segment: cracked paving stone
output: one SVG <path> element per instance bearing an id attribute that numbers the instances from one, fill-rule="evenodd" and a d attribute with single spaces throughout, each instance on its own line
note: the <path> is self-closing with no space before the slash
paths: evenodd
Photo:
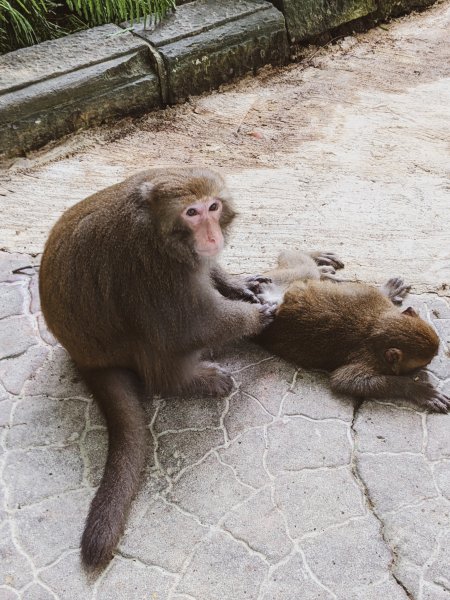
<path id="1" fill-rule="evenodd" d="M 120 549 L 125 555 L 134 557 L 147 564 L 157 565 L 173 572 L 180 571 L 184 563 L 192 552 L 192 548 L 205 536 L 208 531 L 207 527 L 200 525 L 194 518 L 184 514 L 174 506 L 166 503 L 159 499 L 147 501 L 145 511 L 139 510 L 141 503 L 133 508 Z"/>
<path id="2" fill-rule="evenodd" d="M 449 523 L 446 531 L 441 533 L 441 542 L 437 554 L 436 554 L 432 563 L 424 572 L 424 579 L 437 585 L 447 588 L 447 592 L 450 596 L 450 523 Z"/>
<path id="3" fill-rule="evenodd" d="M 37 584 L 33 584 L 25 590 L 22 594 L 22 600 L 54 600 L 54 595 L 46 589 L 41 586 L 42 585 Z"/>
<path id="4" fill-rule="evenodd" d="M 450 362 L 449 357 L 448 350 L 441 344 L 439 351 L 437 355 L 431 362 L 426 369 L 432 373 L 439 379 L 447 379 L 450 375 Z"/>
<path id="5" fill-rule="evenodd" d="M 171 476 L 179 473 L 182 469 L 195 463 L 203 457 L 210 450 L 224 443 L 224 432 L 220 429 L 211 429 L 202 431 L 187 431 L 176 433 L 161 434 L 158 438 L 158 458 L 163 469 Z"/>
<path id="6" fill-rule="evenodd" d="M 19 394 L 25 383 L 37 369 L 41 367 L 48 353 L 48 349 L 42 346 L 32 346 L 24 353 L 17 357 L 4 360 L 0 362 L 0 379 L 7 390 L 14 394 Z"/>
<path id="7" fill-rule="evenodd" d="M 267 411 L 275 416 L 278 414 L 282 398 L 290 388 L 296 369 L 280 359 L 274 358 L 273 360 L 264 362 L 253 366 L 235 375 L 237 382 L 240 383 L 240 390 L 252 396 L 257 398 Z"/>
<path id="8" fill-rule="evenodd" d="M 56 346 L 51 352 L 44 362 L 42 366 L 30 380 L 25 385 L 24 390 L 24 394 L 33 395 L 44 395 L 59 398 L 64 398 L 68 396 L 76 396 L 89 397 L 89 393 L 68 354 L 62 347 Z"/>
<path id="9" fill-rule="evenodd" d="M 40 396 L 35 396 L 17 401 L 11 428 L 7 441 L 7 446 L 11 448 L 26 448 L 32 446 L 58 445 L 78 440 L 85 424 L 86 401 L 69 399 L 65 400 L 52 399 Z"/>
<path id="10" fill-rule="evenodd" d="M 259 404 L 257 400 L 246 394 L 239 391 L 229 399 L 229 409 L 224 419 L 224 424 L 230 438 L 233 439 L 239 434 L 253 427 L 264 425 L 271 422 L 273 417 L 265 411 L 263 407 Z"/>
<path id="11" fill-rule="evenodd" d="M 169 592 L 175 581 L 175 576 L 153 566 L 144 565 L 131 559 L 119 559 L 117 556 L 99 586 L 97 597 L 103 600 L 143 600 L 164 599 L 168 598 Z"/>
<path id="12" fill-rule="evenodd" d="M 366 586 L 357 590 L 352 593 L 345 592 L 338 600 L 378 600 L 382 599 L 389 600 L 408 600 L 408 597 L 406 593 L 398 583 L 391 577 L 389 580 L 382 583 L 371 586 Z"/>
<path id="13" fill-rule="evenodd" d="M 38 276 L 32 276 L 29 282 L 29 292 L 31 300 L 30 303 L 30 312 L 35 313 L 40 312 L 41 308 L 39 292 L 39 281 Z"/>
<path id="14" fill-rule="evenodd" d="M 7 396 L 0 399 L 0 426 L 1 428 L 5 427 L 9 425 L 13 405 L 16 400 Z"/>
<path id="15" fill-rule="evenodd" d="M 28 450 L 14 450 L 7 453 L 3 475 L 4 480 L 9 490 L 9 508 L 38 501 L 46 497 L 60 493 L 79 487 L 82 481 L 83 466 L 78 445 L 71 445 L 60 448 L 40 448 Z M 35 485 L 38 480 L 39 485 Z"/>
<path id="16" fill-rule="evenodd" d="M 434 324 L 436 328 L 441 339 L 448 348 L 450 345 L 450 318 L 444 318 L 434 320 Z"/>
<path id="17" fill-rule="evenodd" d="M 33 257 L 27 254 L 16 253 L 12 253 L 0 251 L 0 282 L 7 282 L 24 281 L 29 282 L 30 276 L 26 274 L 13 274 L 13 271 L 27 266 L 39 264 L 40 257 Z M 26 272 L 30 274 L 33 270 L 31 269 Z"/>
<path id="18" fill-rule="evenodd" d="M 30 564 L 26 557 L 17 549 L 12 537 L 11 526 L 9 522 L 5 521 L 0 526 L 0 585 L 7 585 L 14 588 L 19 589 L 32 580 L 33 576 Z"/>
<path id="19" fill-rule="evenodd" d="M 230 371 L 234 372 L 239 371 L 245 368 L 252 367 L 257 363 L 263 360 L 265 365 L 273 359 L 273 355 L 256 345 L 246 340 L 233 343 L 227 345 L 217 351 L 214 359 L 218 361 L 220 365 Z"/>
<path id="20" fill-rule="evenodd" d="M 155 432 L 160 433 L 169 430 L 176 430 L 192 428 L 196 429 L 219 428 L 221 416 L 225 406 L 225 400 L 213 398 L 180 398 L 176 398 L 162 399 L 159 404 L 159 410 L 154 425 Z"/>
<path id="21" fill-rule="evenodd" d="M 234 506 L 246 499 L 252 490 L 244 486 L 237 480 L 232 470 L 219 462 L 215 456 L 210 456 L 200 464 L 182 474 L 179 480 L 174 484 L 169 496 L 170 500 L 186 510 L 197 515 L 203 522 L 214 523 Z"/>
<path id="22" fill-rule="evenodd" d="M 300 555 L 296 554 L 286 562 L 277 568 L 272 574 L 262 596 L 262 600 L 329 600 L 334 597 L 316 582 L 311 576 Z"/>
<path id="23" fill-rule="evenodd" d="M 429 414 L 427 417 L 428 441 L 426 451 L 426 455 L 432 460 L 437 460 L 445 458 L 450 458 L 450 414 L 446 415 L 434 414 Z"/>
<path id="24" fill-rule="evenodd" d="M 445 461 L 441 463 L 434 466 L 434 471 L 436 483 L 440 491 L 445 498 L 450 501 L 450 461 Z"/>
<path id="25" fill-rule="evenodd" d="M 272 474 L 277 474 L 292 470 L 300 470 L 304 468 L 332 467 L 349 464 L 351 456 L 351 449 L 348 434 L 348 426 L 344 423 L 333 421 L 313 421 L 298 417 L 294 417 L 289 420 L 279 421 L 268 427 L 269 450 L 267 456 L 267 465 Z"/>
<path id="26" fill-rule="evenodd" d="M 13 357 L 26 351 L 28 348 L 37 343 L 37 338 L 30 318 L 26 316 L 15 316 L 0 320 L 0 360 L 9 357 Z"/>
<path id="27" fill-rule="evenodd" d="M 264 467 L 263 461 L 263 457 L 266 446 L 263 429 L 254 429 L 244 433 L 233 441 L 228 447 L 218 451 L 221 460 L 234 468 L 239 478 L 242 482 L 257 488 L 261 487 L 269 482 L 269 477 Z"/>
<path id="28" fill-rule="evenodd" d="M 426 299 L 426 304 L 429 309 L 433 320 L 438 319 L 450 319 L 450 304 L 442 298 L 434 296 L 429 296 L 431 297 Z"/>
<path id="29" fill-rule="evenodd" d="M 209 539 L 205 539 L 196 547 L 191 561 L 175 591 L 192 595 L 198 600 L 235 600 L 240 599 L 257 600 L 259 590 L 267 569 L 265 562 L 258 556 L 249 552 L 245 546 L 224 533 L 212 533 Z"/>
<path id="30" fill-rule="evenodd" d="M 450 593 L 449 588 L 446 589 L 425 583 L 423 587 L 422 594 L 420 600 L 450 600 Z"/>
<path id="31" fill-rule="evenodd" d="M 349 467 L 344 468 L 314 471 L 309 470 L 304 472 L 292 473 L 279 477 L 275 481 L 275 499 L 286 517 L 289 532 L 291 537 L 298 538 L 309 532 L 321 531 L 330 526 L 347 521 L 351 517 L 360 516 L 366 513 L 362 493 L 355 480 Z"/>
<path id="32" fill-rule="evenodd" d="M 93 493 L 90 489 L 83 489 L 74 491 L 44 500 L 34 505 L 23 508 L 15 512 L 14 517 L 17 527 L 17 538 L 21 546 L 31 558 L 37 567 L 42 567 L 53 562 L 64 552 L 71 549 L 78 549 L 85 518 Z"/>
<path id="33" fill-rule="evenodd" d="M 280 561 L 291 552 L 292 543 L 287 534 L 283 518 L 272 502 L 270 490 L 264 489 L 232 511 L 223 522 L 223 527 L 237 539 L 245 540 L 248 546 L 264 555 L 269 561 L 275 563 Z"/>
<path id="34" fill-rule="evenodd" d="M 0 319 L 15 315 L 19 315 L 24 312 L 24 306 L 26 294 L 26 288 L 22 283 L 10 284 L 0 283 Z"/>
<path id="35" fill-rule="evenodd" d="M 61 556 L 62 558 L 47 568 L 40 571 L 39 576 L 40 580 L 46 585 L 60 598 L 64 600 L 78 600 L 91 598 L 93 589 L 93 581 L 87 578 L 85 573 L 82 568 L 80 561 L 80 556 L 78 551 Z"/>
<path id="36" fill-rule="evenodd" d="M 441 500 L 431 499 L 412 507 L 406 507 L 394 513 L 383 516 L 385 537 L 393 551 L 404 560 L 415 565 L 423 565 L 432 554 L 435 547 L 436 540 L 443 529 L 448 528 L 450 521 L 450 507 Z M 399 574 L 402 580 L 404 580 L 400 569 Z"/>
<path id="37" fill-rule="evenodd" d="M 361 454 L 357 456 L 358 470 L 363 481 L 368 488 L 370 496 L 376 510 L 381 513 L 395 510 L 405 505 L 437 496 L 437 491 L 435 487 L 432 472 L 430 466 L 422 455 L 402 454 L 379 454 L 375 455 Z"/>
<path id="38" fill-rule="evenodd" d="M 20 596 L 19 593 L 10 588 L 2 587 L 0 587 L 0 599 L 3 600 L 19 600 Z"/>
<path id="39" fill-rule="evenodd" d="M 283 413 L 286 415 L 303 415 L 315 419 L 337 418 L 346 421 L 352 421 L 354 408 L 354 400 L 348 396 L 339 395 L 331 391 L 329 385 L 329 376 L 322 373 L 300 371 L 292 391 L 286 397 L 283 404 Z"/>
<path id="40" fill-rule="evenodd" d="M 357 413 L 354 425 L 356 436 L 355 446 L 361 452 L 421 452 L 423 440 L 422 420 L 420 415 L 414 411 L 406 410 L 374 402 L 364 402 Z"/>
<path id="41" fill-rule="evenodd" d="M 47 326 L 44 318 L 42 314 L 37 314 L 37 321 L 38 325 L 39 333 L 43 341 L 52 346 L 56 346 L 58 343 L 56 339 L 53 335 L 49 330 Z"/>
<path id="42" fill-rule="evenodd" d="M 108 441 L 108 434 L 106 429 L 95 429 L 87 432 L 83 444 L 84 451 L 88 462 L 89 468 L 86 476 L 88 481 L 91 486 L 98 486 L 102 477 L 107 457 Z"/>
<path id="43" fill-rule="evenodd" d="M 381 536 L 379 521 L 373 516 L 369 515 L 341 526 L 329 529 L 312 538 L 304 539 L 301 543 L 308 564 L 312 571 L 322 583 L 339 596 L 346 598 L 345 594 L 352 591 L 352 589 L 373 583 L 385 576 L 388 571 L 391 560 L 391 555 Z"/>

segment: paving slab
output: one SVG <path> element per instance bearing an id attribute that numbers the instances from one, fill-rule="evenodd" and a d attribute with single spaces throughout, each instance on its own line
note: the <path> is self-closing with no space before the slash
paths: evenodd
<path id="1" fill-rule="evenodd" d="M 247 342 L 222 349 L 216 358 L 233 372 L 236 387 L 227 399 L 152 398 L 145 407 L 149 442 L 145 476 L 114 559 L 97 580 L 87 578 L 80 565 L 79 542 L 88 504 L 99 482 L 108 444 L 103 418 L 66 353 L 47 333 L 38 302 L 36 264 L 50 225 L 66 206 L 132 171 L 152 163 L 200 162 L 223 167 L 240 202 L 241 217 L 224 262 L 236 272 L 251 272 L 269 266 L 282 246 L 325 247 L 349 256 L 348 275 L 379 282 L 392 272 L 403 272 L 415 285 L 408 302 L 436 327 L 442 341 L 441 353 L 430 366 L 436 384 L 450 391 L 449 329 L 450 309 L 446 274 L 448 190 L 445 129 L 449 75 L 444 33 L 450 22 L 450 4 L 445 2 L 429 11 L 320 53 L 308 68 L 296 65 L 282 71 L 270 71 L 189 104 L 106 131 L 91 132 L 4 169 L 1 189 L 5 252 L 0 252 L 0 348 L 4 357 L 0 363 L 0 594 L 1 600 L 112 600 L 447 600 L 450 596 L 450 415 L 429 415 L 407 402 L 365 401 L 359 406 L 350 398 L 330 393 L 327 375 L 295 368 Z M 262 139 L 249 134 L 264 131 Z"/>

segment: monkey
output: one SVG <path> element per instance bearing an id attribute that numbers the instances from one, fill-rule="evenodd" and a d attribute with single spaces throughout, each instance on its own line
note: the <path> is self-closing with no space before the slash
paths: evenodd
<path id="1" fill-rule="evenodd" d="M 105 416 L 109 437 L 107 460 L 101 483 L 91 504 L 81 540 L 81 556 L 86 569 L 94 571 L 105 566 L 111 557 L 124 528 L 127 512 L 137 489 L 145 460 L 146 424 L 141 401 L 153 394 L 172 394 L 218 396 L 229 395 L 233 386 L 232 376 L 217 364 L 203 360 L 202 353 L 208 348 L 260 332 L 273 319 L 274 305 L 260 302 L 255 293 L 268 279 L 257 275 L 243 280 L 228 275 L 216 262 L 237 212 L 224 179 L 213 170 L 198 167 L 148 169 L 92 195 L 66 210 L 52 228 L 45 246 L 40 266 L 39 289 L 43 314 L 50 330 L 71 356 Z"/>
<path id="2" fill-rule="evenodd" d="M 334 278 L 335 269 L 344 266 L 333 254 L 324 270 L 316 264 L 321 253 L 312 256 L 301 252 L 290 251 L 280 254 L 277 268 L 265 274 L 273 281 L 261 288 L 261 300 L 273 300 L 277 294 L 284 297 L 277 309 L 274 321 L 256 337 L 257 342 L 271 352 L 304 368 L 321 369 L 331 371 L 330 384 L 334 391 L 359 397 L 407 399 L 426 409 L 446 413 L 450 408 L 450 398 L 428 383 L 414 380 L 408 376 L 427 365 L 438 352 L 439 339 L 433 328 L 410 307 L 402 311 L 392 303 L 400 303 L 410 288 L 399 278 L 392 278 L 379 289 L 362 283 L 338 283 L 328 280 Z"/>

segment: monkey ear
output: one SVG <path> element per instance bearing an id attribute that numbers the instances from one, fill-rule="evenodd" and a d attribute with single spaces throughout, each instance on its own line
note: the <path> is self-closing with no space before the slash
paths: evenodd
<path id="1" fill-rule="evenodd" d="M 385 353 L 385 359 L 387 363 L 392 364 L 396 364 L 402 360 L 403 354 L 401 350 L 397 348 L 389 348 Z"/>
<path id="2" fill-rule="evenodd" d="M 411 307 L 409 307 L 402 311 L 402 314 L 413 317 L 418 317 L 418 315 L 416 311 Z"/>

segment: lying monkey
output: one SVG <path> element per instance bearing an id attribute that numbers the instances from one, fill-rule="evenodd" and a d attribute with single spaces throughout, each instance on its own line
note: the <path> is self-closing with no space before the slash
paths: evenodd
<path id="1" fill-rule="evenodd" d="M 261 301 L 283 301 L 277 310 L 275 320 L 256 338 L 259 343 L 274 353 L 305 368 L 324 369 L 331 371 L 331 388 L 336 391 L 360 397 L 408 399 L 427 409 L 447 413 L 450 408 L 450 399 L 430 384 L 413 380 L 405 376 L 427 365 L 438 352 L 439 339 L 433 328 L 417 315 L 411 306 L 401 312 L 392 302 L 400 303 L 409 289 L 399 278 L 391 279 L 379 289 L 362 283 L 337 283 L 323 279 L 334 279 L 333 270 L 344 265 L 331 253 L 326 262 L 316 254 L 310 255 L 293 251 L 280 254 L 277 268 L 267 273 L 273 282 L 261 286 Z"/>

